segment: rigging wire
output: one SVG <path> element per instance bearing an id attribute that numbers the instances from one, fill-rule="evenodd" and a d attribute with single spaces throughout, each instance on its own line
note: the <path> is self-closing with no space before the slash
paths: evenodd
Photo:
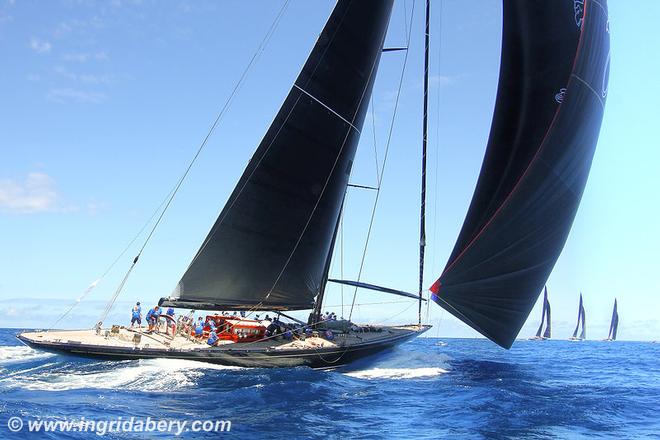
<path id="1" fill-rule="evenodd" d="M 438 25 L 438 29 L 435 33 L 438 39 L 437 44 L 438 48 L 437 53 L 437 73 L 439 80 L 437 84 L 436 103 L 435 157 L 434 172 L 434 191 L 433 214 L 433 227 L 432 229 L 433 243 L 437 243 L 437 214 L 439 187 L 438 183 L 440 148 L 440 136 L 441 92 L 442 85 L 440 79 L 442 78 L 441 74 L 442 60 L 442 41 L 444 0 L 440 0 L 439 12 L 437 21 Z M 431 268 L 436 272 L 437 250 L 437 244 L 432 249 Z M 427 303 L 427 317 L 429 314 L 428 310 L 430 306 L 430 294 Z"/>
<path id="2" fill-rule="evenodd" d="M 377 142 L 376 130 L 375 117 L 375 110 L 373 93 L 371 97 L 372 123 L 373 141 L 375 161 L 377 183 L 380 179 L 379 167 L 380 168 L 378 157 Z"/>
<path id="3" fill-rule="evenodd" d="M 344 279 L 344 217 L 343 212 L 344 212 L 343 208 L 339 216 L 341 216 L 340 221 L 340 271 L 341 279 Z M 342 319 L 344 315 L 344 285 L 342 284 L 340 285 L 341 299 L 341 315 Z"/>
<path id="4" fill-rule="evenodd" d="M 376 302 L 360 303 L 356 303 L 356 306 L 381 305 L 392 304 L 399 304 L 406 303 L 406 304 L 410 302 L 410 300 L 399 300 L 397 301 L 392 301 Z M 323 307 L 332 308 L 338 308 L 342 306 L 340 305 L 328 305 Z"/>
<path id="5" fill-rule="evenodd" d="M 381 321 L 378 323 L 384 323 L 390 321 L 395 318 L 401 315 L 409 310 L 414 306 L 418 304 L 415 302 L 411 302 L 409 306 L 398 312 L 393 315 L 392 315 Z"/>
<path id="6" fill-rule="evenodd" d="M 266 34 L 251 58 L 214 121 L 183 174 L 177 182 L 159 216 L 122 281 L 108 303 L 97 325 L 102 324 L 107 317 L 123 288 L 130 274 L 137 263 L 141 255 L 163 218 L 170 205 L 211 136 L 226 113 L 244 82 L 248 74 L 264 50 L 278 26 L 290 1 L 291 0 L 285 0 L 277 15 L 271 24 Z"/>
<path id="7" fill-rule="evenodd" d="M 373 206 L 369 225 L 364 247 L 357 279 L 359 283 L 363 270 L 374 221 L 376 211 L 382 186 L 382 182 L 389 152 L 393 131 L 395 121 L 403 83 L 408 57 L 409 50 L 405 51 L 403 66 L 401 73 L 396 97 L 388 134 L 382 166 L 377 187 L 375 200 Z M 410 18 L 410 26 L 408 30 L 406 47 L 410 47 L 411 37 L 415 5 L 415 1 L 413 0 Z M 357 294 L 358 288 L 357 286 L 354 291 L 353 297 L 348 319 L 351 320 Z"/>
<path id="8" fill-rule="evenodd" d="M 63 314 L 54 322 L 50 326 L 48 330 L 52 329 L 75 309 L 80 302 L 86 298 L 111 271 L 119 261 L 123 257 L 142 234 L 160 211 L 168 199 L 171 194 L 171 191 L 152 214 L 139 231 L 133 238 L 124 248 L 121 252 L 107 268 L 100 277 L 90 284 L 87 288 Z"/>

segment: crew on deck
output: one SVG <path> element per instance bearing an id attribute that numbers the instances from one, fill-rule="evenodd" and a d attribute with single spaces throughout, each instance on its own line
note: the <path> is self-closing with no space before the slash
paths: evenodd
<path id="1" fill-rule="evenodd" d="M 131 324 L 130 327 L 134 327 L 134 324 L 137 323 L 138 325 L 138 329 L 141 329 L 141 309 L 140 302 L 137 302 L 135 306 L 133 307 L 132 312 Z"/>
<path id="2" fill-rule="evenodd" d="M 171 307 L 167 309 L 166 314 L 168 318 L 166 321 L 166 335 L 170 334 L 169 333 L 170 328 L 172 331 L 171 335 L 174 337 L 176 333 L 176 324 L 175 313 L 174 309 Z"/>
<path id="3" fill-rule="evenodd" d="M 148 325 L 148 331 L 150 332 L 154 331 L 158 332 L 158 320 L 160 316 L 161 312 L 159 305 L 149 310 L 146 316 L 146 320 Z"/>
<path id="4" fill-rule="evenodd" d="M 195 325 L 195 337 L 199 338 L 203 338 L 204 323 L 203 319 L 204 318 L 200 317 L 199 318 Z"/>
<path id="5" fill-rule="evenodd" d="M 209 339 L 208 337 L 207 344 L 210 346 L 215 346 L 219 340 L 219 339 L 214 329 L 209 334 Z"/>

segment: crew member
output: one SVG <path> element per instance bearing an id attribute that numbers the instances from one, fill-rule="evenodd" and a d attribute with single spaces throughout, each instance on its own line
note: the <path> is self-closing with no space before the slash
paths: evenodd
<path id="1" fill-rule="evenodd" d="M 137 302 L 135 306 L 133 307 L 132 311 L 131 328 L 133 327 L 136 322 L 138 325 L 138 329 L 141 329 L 141 309 L 140 302 Z"/>
<path id="2" fill-rule="evenodd" d="M 148 325 L 148 331 L 151 332 L 155 330 L 156 332 L 158 329 L 158 325 L 157 327 L 159 316 L 160 318 L 160 308 L 159 306 L 155 306 L 155 307 L 149 310 L 146 316 L 147 323 Z"/>
<path id="3" fill-rule="evenodd" d="M 169 318 L 166 322 L 166 335 L 170 334 L 169 333 L 169 329 L 173 330 L 172 331 L 172 337 L 174 337 L 176 333 L 176 326 L 175 313 L 174 309 L 171 307 L 167 309 L 166 314 Z"/>
<path id="4" fill-rule="evenodd" d="M 203 337 L 204 323 L 202 316 L 201 318 L 200 316 L 195 326 L 195 335 L 197 338 L 201 338 Z"/>
<path id="5" fill-rule="evenodd" d="M 208 337 L 207 344 L 210 346 L 214 346 L 216 345 L 218 341 L 218 337 L 215 331 L 213 329 L 209 334 L 209 339 Z"/>

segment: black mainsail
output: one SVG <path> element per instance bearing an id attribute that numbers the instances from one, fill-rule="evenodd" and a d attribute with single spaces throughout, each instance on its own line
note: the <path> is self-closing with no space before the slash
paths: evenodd
<path id="1" fill-rule="evenodd" d="M 551 317 L 550 304 L 548 299 L 547 286 L 544 290 L 544 296 L 542 310 L 542 317 L 540 325 L 536 333 L 535 338 L 540 339 L 542 338 L 547 339 L 551 337 Z M 543 330 L 544 322 L 546 325 L 545 333 Z"/>
<path id="2" fill-rule="evenodd" d="M 586 314 L 583 306 L 582 304 L 580 309 L 581 313 L 581 323 L 582 329 L 579 338 L 581 340 L 585 340 L 586 338 Z"/>
<path id="3" fill-rule="evenodd" d="M 619 318 L 617 307 L 617 300 L 615 299 L 613 311 L 612 315 L 610 328 L 608 333 L 608 337 L 607 340 L 612 341 L 616 340 L 618 328 Z"/>
<path id="4" fill-rule="evenodd" d="M 580 294 L 579 307 L 578 316 L 576 326 L 571 339 L 577 339 L 582 340 L 586 339 L 585 319 L 585 310 L 584 310 L 582 294 Z M 578 338 L 578 332 L 581 326 L 582 330 Z"/>
<path id="5" fill-rule="evenodd" d="M 171 296 L 160 301 L 162 305 L 186 308 L 276 310 L 311 309 L 325 281 L 324 274 L 331 251 L 333 239 L 377 69 L 394 0 L 371 2 L 356 0 L 339 0 L 290 92 L 214 225 Z"/>
<path id="6" fill-rule="evenodd" d="M 511 0 L 503 2 L 503 27 L 500 78 L 492 127 L 481 172 L 471 204 L 458 239 L 444 271 L 431 288 L 434 300 L 451 313 L 499 345 L 509 349 L 526 320 L 566 241 L 586 184 L 602 121 L 607 89 L 609 62 L 609 28 L 606 0 Z"/>
<path id="7" fill-rule="evenodd" d="M 551 309 L 550 304 L 547 297 L 547 287 L 545 290 L 545 295 L 544 302 L 545 300 L 546 320 L 546 328 L 543 334 L 543 339 L 547 339 L 551 338 Z"/>

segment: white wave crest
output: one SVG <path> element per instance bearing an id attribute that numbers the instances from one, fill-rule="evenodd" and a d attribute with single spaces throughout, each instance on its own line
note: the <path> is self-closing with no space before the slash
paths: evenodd
<path id="1" fill-rule="evenodd" d="M 53 356 L 54 354 L 35 350 L 26 346 L 0 346 L 0 365 L 34 360 Z"/>
<path id="2" fill-rule="evenodd" d="M 448 371 L 437 367 L 422 367 L 420 368 L 376 368 L 345 373 L 345 375 L 356 378 L 365 379 L 412 379 L 436 377 L 447 372 Z"/>
<path id="3" fill-rule="evenodd" d="M 155 359 L 153 360 L 125 361 L 118 363 L 113 362 L 113 367 L 108 370 L 94 372 L 74 371 L 70 372 L 54 371 L 43 371 L 36 374 L 22 375 L 17 375 L 7 378 L 4 382 L 7 387 L 16 387 L 30 390 L 53 391 L 61 391 L 92 388 L 105 389 L 117 389 L 139 391 L 174 391 L 194 386 L 197 380 L 204 375 L 205 370 L 226 370 L 241 369 L 237 367 L 229 367 L 187 360 Z"/>

